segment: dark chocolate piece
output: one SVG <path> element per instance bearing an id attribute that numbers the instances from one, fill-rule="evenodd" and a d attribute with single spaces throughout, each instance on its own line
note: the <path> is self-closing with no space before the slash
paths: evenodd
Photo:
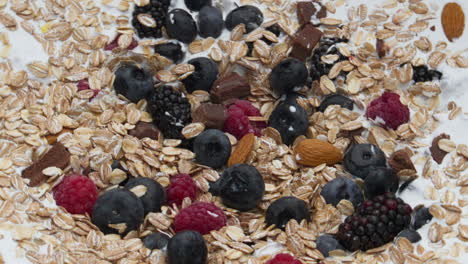
<path id="1" fill-rule="evenodd" d="M 136 137 L 140 139 L 147 137 L 154 140 L 157 140 L 159 136 L 160 131 L 156 128 L 156 126 L 151 123 L 147 122 L 143 122 L 141 121 L 136 124 L 135 128 L 129 131 L 129 135 Z"/>
<path id="2" fill-rule="evenodd" d="M 211 98 L 212 102 L 217 103 L 221 103 L 229 99 L 236 98 L 236 99 L 250 95 L 250 86 L 248 80 L 244 77 L 235 72 L 230 73 L 217 79 L 213 84 L 211 91 Z"/>
<path id="3" fill-rule="evenodd" d="M 300 25 L 303 25 L 311 22 L 312 15 L 314 15 L 317 11 L 317 10 L 312 2 L 308 1 L 309 2 L 298 2 L 297 5 L 297 15 L 299 22 Z"/>
<path id="4" fill-rule="evenodd" d="M 220 104 L 205 103 L 199 106 L 192 114 L 192 118 L 193 122 L 200 122 L 204 124 L 207 128 L 222 129 L 225 121 L 227 117 L 227 113 L 226 109 L 224 105 Z"/>
<path id="5" fill-rule="evenodd" d="M 320 40 L 323 34 L 321 31 L 311 24 L 306 24 L 297 32 L 293 38 L 293 47 L 292 51 L 290 55 L 291 56 L 300 60 L 304 61 L 310 56 L 313 49 L 317 44 Z"/>
<path id="6" fill-rule="evenodd" d="M 393 153 L 390 157 L 388 161 L 388 163 L 393 170 L 397 173 L 403 170 L 411 170 L 416 171 L 416 170 L 413 163 L 407 150 L 403 149 L 402 149 Z"/>
<path id="7" fill-rule="evenodd" d="M 386 49 L 385 45 L 384 40 L 380 39 L 377 39 L 376 43 L 376 47 L 377 53 L 380 59 L 381 58 L 382 58 L 386 56 Z"/>
<path id="8" fill-rule="evenodd" d="M 441 164 L 444 158 L 444 157 L 449 153 L 439 148 L 438 143 L 441 139 L 450 139 L 450 136 L 446 134 L 442 134 L 433 139 L 432 144 L 430 148 L 430 151 L 433 159 L 439 164 Z"/>

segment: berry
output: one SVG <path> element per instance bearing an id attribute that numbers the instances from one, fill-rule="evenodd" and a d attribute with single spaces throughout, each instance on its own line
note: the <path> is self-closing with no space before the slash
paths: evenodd
<path id="1" fill-rule="evenodd" d="M 410 114 L 408 106 L 404 105 L 400 102 L 400 97 L 398 94 L 389 92 L 384 92 L 382 96 L 372 101 L 369 105 L 366 112 L 366 116 L 370 119 L 382 124 L 386 128 L 391 128 L 395 130 L 402 124 L 407 123 L 410 117 Z M 380 122 L 383 121 L 383 123 Z"/>
<path id="2" fill-rule="evenodd" d="M 119 33 L 114 39 L 113 41 L 108 44 L 104 47 L 104 50 L 109 51 L 111 51 L 116 48 L 120 46 L 118 44 L 119 38 L 123 35 Z M 126 49 L 128 50 L 132 50 L 136 48 L 138 46 L 138 42 L 133 38 L 132 37 L 132 41 L 130 44 Z"/>
<path id="3" fill-rule="evenodd" d="M 175 63 L 179 63 L 185 56 L 185 53 L 183 52 L 181 44 L 177 43 L 169 42 L 168 43 L 164 43 L 158 44 L 154 46 L 154 52 L 159 54 L 170 59 Z"/>
<path id="4" fill-rule="evenodd" d="M 210 190 L 213 194 L 221 197 L 224 205 L 242 211 L 246 211 L 255 208 L 262 199 L 265 189 L 264 181 L 261 175 L 254 166 L 246 164 L 237 164 L 225 170 L 219 179 L 211 185 Z"/>
<path id="5" fill-rule="evenodd" d="M 378 167 L 371 170 L 370 171 L 364 181 L 364 189 L 367 197 L 369 198 L 389 192 L 395 193 L 397 191 L 399 184 L 399 178 L 392 169 L 383 167 Z"/>
<path id="6" fill-rule="evenodd" d="M 81 91 L 90 89 L 89 82 L 89 81 L 87 78 L 85 79 L 80 80 L 77 84 L 78 91 Z M 89 99 L 90 101 L 98 95 L 101 90 L 97 89 L 93 89 L 93 96 L 90 98 Z"/>
<path id="7" fill-rule="evenodd" d="M 170 138 L 179 139 L 183 138 L 181 132 L 182 128 L 191 122 L 191 106 L 186 97 L 179 92 L 175 91 L 171 86 L 164 85 L 156 88 L 149 98 L 148 103 L 148 112 L 150 112 L 153 118 L 155 124 L 166 138 Z"/>
<path id="8" fill-rule="evenodd" d="M 244 24 L 246 28 L 246 33 L 249 33 L 260 26 L 263 22 L 263 14 L 260 9 L 254 6 L 250 5 L 245 5 L 237 8 L 233 10 L 227 15 L 225 23 L 227 29 L 231 31 L 239 24 Z"/>
<path id="9" fill-rule="evenodd" d="M 264 264 L 302 264 L 302 262 L 296 259 L 292 256 L 288 254 L 283 253 L 275 255 L 272 259 L 271 259 Z"/>
<path id="10" fill-rule="evenodd" d="M 424 207 L 420 207 L 420 208 L 415 209 L 412 219 L 411 226 L 412 229 L 417 230 L 426 224 L 430 221 L 431 221 L 433 217 L 428 208 Z"/>
<path id="11" fill-rule="evenodd" d="M 175 204 L 179 206 L 182 204 L 184 198 L 189 197 L 194 202 L 197 192 L 197 187 L 193 179 L 187 174 L 178 174 L 171 177 L 170 180 L 170 184 L 166 190 L 168 201 L 166 202 L 170 205 Z"/>
<path id="12" fill-rule="evenodd" d="M 328 234 L 324 234 L 320 236 L 319 236 L 316 241 L 316 247 L 323 255 L 323 256 L 327 257 L 329 256 L 329 252 L 335 250 L 344 250 L 343 246 L 338 242 L 334 236 Z"/>
<path id="13" fill-rule="evenodd" d="M 364 179 L 366 178 L 370 171 L 376 167 L 386 167 L 386 159 L 385 155 L 381 149 L 376 146 L 372 144 L 357 144 L 352 146 L 351 146 L 345 154 L 343 163 L 346 170 L 354 176 Z"/>
<path id="14" fill-rule="evenodd" d="M 186 6 L 192 11 L 199 11 L 205 6 L 210 6 L 211 4 L 211 0 L 184 0 Z"/>
<path id="15" fill-rule="evenodd" d="M 327 204 L 331 204 L 336 207 L 340 201 L 344 199 L 344 200 L 348 200 L 352 203 L 355 208 L 361 204 L 364 200 L 362 192 L 360 188 L 355 181 L 346 177 L 337 177 L 331 181 L 326 184 L 322 189 L 321 194 L 324 198 Z"/>
<path id="16" fill-rule="evenodd" d="M 190 60 L 186 63 L 191 64 L 195 67 L 195 71 L 182 81 L 187 91 L 187 92 L 191 93 L 196 90 L 201 90 L 210 91 L 212 86 L 218 75 L 218 65 L 212 60 L 208 58 L 203 57 L 199 57 Z"/>
<path id="17" fill-rule="evenodd" d="M 166 194 L 162 186 L 156 181 L 149 178 L 139 177 L 130 179 L 125 186 L 125 190 L 126 189 L 136 194 L 142 202 L 144 209 L 144 213 L 145 215 L 151 212 L 159 212 L 162 206 L 166 200 Z"/>
<path id="18" fill-rule="evenodd" d="M 63 179 L 58 185 L 54 187 L 53 192 L 53 196 L 57 204 L 58 205 L 64 207 L 69 213 L 74 214 L 84 214 L 86 213 L 91 214 L 94 205 L 97 199 L 98 195 L 97 188 L 93 181 L 89 178 L 85 176 L 78 174 L 71 174 L 63 178 Z"/>
<path id="19" fill-rule="evenodd" d="M 297 137 L 301 135 L 305 135 L 307 131 L 308 127 L 308 116 L 306 111 L 298 104 L 294 102 L 282 102 L 274 109 L 268 121 L 269 126 L 275 128 L 280 134 L 282 138 L 283 143 L 288 145 L 292 144 Z"/>
<path id="20" fill-rule="evenodd" d="M 170 239 L 168 235 L 165 234 L 160 232 L 156 232 L 148 235 L 143 238 L 142 240 L 145 247 L 151 250 L 156 249 L 162 249 L 167 246 L 168 243 Z"/>
<path id="21" fill-rule="evenodd" d="M 350 251 L 363 250 L 363 251 L 381 246 L 391 241 L 403 230 L 409 227 L 411 219 L 411 207 L 392 193 L 388 193 L 374 197 L 372 200 L 367 200 L 358 207 L 353 215 L 347 217 L 344 222 L 340 226 L 336 236 L 341 245 Z"/>
<path id="22" fill-rule="evenodd" d="M 132 63 L 123 63 L 115 72 L 115 79 L 113 83 L 113 86 L 116 92 L 117 93 L 122 95 L 132 102 L 136 103 L 150 95 L 154 88 L 155 83 L 152 75 L 149 70 L 142 66 Z"/>
<path id="23" fill-rule="evenodd" d="M 166 17 L 165 25 L 168 36 L 175 39 L 187 44 L 191 42 L 196 38 L 197 34 L 197 26 L 191 15 L 186 11 L 182 9 L 177 8 L 170 11 Z"/>
<path id="24" fill-rule="evenodd" d="M 422 239 L 419 233 L 416 231 L 409 229 L 404 229 L 404 230 L 400 232 L 397 236 L 398 237 L 403 237 L 407 238 L 410 242 L 415 243 L 421 240 Z"/>
<path id="25" fill-rule="evenodd" d="M 235 100 L 232 104 L 228 105 L 228 116 L 224 124 L 223 131 L 230 133 L 238 139 L 240 139 L 245 135 L 249 133 L 253 133 L 260 137 L 262 129 L 266 128 L 266 123 L 262 121 L 250 121 L 248 117 L 261 116 L 260 111 L 252 105 L 249 101 L 243 100 Z"/>
<path id="26" fill-rule="evenodd" d="M 201 37 L 205 38 L 209 37 L 218 38 L 221 34 L 224 27 L 224 23 L 223 19 L 222 12 L 219 8 L 210 6 L 204 6 L 200 11 L 198 17 L 198 23 L 199 33 Z"/>
<path id="27" fill-rule="evenodd" d="M 162 37 L 162 30 L 167 13 L 169 5 L 171 4 L 171 0 L 151 0 L 150 3 L 144 6 L 135 6 L 132 16 L 132 24 L 140 38 L 158 38 Z M 149 14 L 154 19 L 156 23 L 156 27 L 148 27 L 140 23 L 137 16 L 141 14 Z"/>
<path id="28" fill-rule="evenodd" d="M 310 74 L 312 81 L 316 81 L 320 80 L 321 76 L 328 75 L 333 65 L 341 61 L 347 60 L 347 57 L 343 56 L 337 49 L 336 44 L 342 42 L 347 42 L 347 39 L 329 38 L 322 38 L 319 43 L 319 47 L 314 50 L 311 60 Z M 322 61 L 321 57 L 325 55 L 338 55 L 339 59 L 332 64 L 327 64 Z"/>
<path id="29" fill-rule="evenodd" d="M 196 137 L 194 143 L 194 150 L 196 161 L 197 163 L 211 167 L 216 169 L 222 167 L 226 163 L 229 158 L 231 154 L 231 144 L 228 137 L 221 131 L 216 129 L 208 129 Z"/>
<path id="30" fill-rule="evenodd" d="M 442 77 L 444 75 L 440 72 L 436 70 L 429 70 L 427 66 L 425 65 L 421 65 L 423 66 L 413 66 L 413 80 L 416 82 L 420 82 L 433 81 L 436 77 L 439 81 Z"/>
<path id="31" fill-rule="evenodd" d="M 132 230 L 136 230 L 142 223 L 144 218 L 144 209 L 143 204 L 134 193 L 124 189 L 116 188 L 105 192 L 98 198 L 94 206 L 91 221 L 95 225 L 105 234 L 118 234 L 125 235 Z"/>
<path id="32" fill-rule="evenodd" d="M 338 105 L 343 108 L 350 109 L 348 110 L 353 110 L 353 107 L 354 101 L 345 96 L 338 94 L 331 94 L 327 96 L 326 96 L 324 100 L 321 103 L 317 110 L 324 113 L 328 106 L 333 105 Z"/>
<path id="33" fill-rule="evenodd" d="M 186 230 L 178 233 L 173 236 L 168 243 L 167 250 L 168 264 L 206 264 L 207 260 L 208 250 L 204 239 L 202 235 L 195 231 L 190 230 Z"/>
<path id="34" fill-rule="evenodd" d="M 266 222 L 268 226 L 275 225 L 276 227 L 284 230 L 285 226 L 290 220 L 295 219 L 298 223 L 305 219 L 310 221 L 309 210 L 306 203 L 302 200 L 292 196 L 286 196 L 288 197 L 283 197 L 271 203 L 266 212 Z"/>
<path id="35" fill-rule="evenodd" d="M 271 88 L 277 95 L 281 95 L 286 94 L 292 92 L 296 87 L 300 87 L 305 85 L 308 77 L 307 69 L 304 63 L 297 59 L 293 58 L 287 58 L 275 66 L 272 70 L 269 77 L 269 83 Z"/>
<path id="36" fill-rule="evenodd" d="M 222 209 L 221 209 L 212 203 L 204 202 L 196 202 L 191 205 L 181 210 L 176 216 L 174 220 L 174 225 L 176 233 L 177 232 L 185 230 L 194 230 L 199 232 L 204 235 L 208 233 L 213 230 L 218 230 L 226 225 L 227 219 Z"/>

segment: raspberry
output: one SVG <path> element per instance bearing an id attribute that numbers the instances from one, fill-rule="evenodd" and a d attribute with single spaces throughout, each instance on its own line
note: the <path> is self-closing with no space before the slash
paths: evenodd
<path id="1" fill-rule="evenodd" d="M 109 51 L 111 51 L 116 48 L 119 47 L 118 42 L 119 38 L 123 35 L 119 33 L 114 39 L 111 43 L 107 44 L 104 48 L 104 50 Z M 138 45 L 138 43 L 133 37 L 131 43 L 127 48 L 127 50 L 131 50 L 135 49 Z"/>
<path id="2" fill-rule="evenodd" d="M 53 195 L 57 205 L 64 207 L 69 213 L 74 214 L 83 214 L 87 213 L 91 215 L 92 210 L 98 196 L 98 192 L 96 186 L 93 181 L 89 178 L 85 176 L 78 174 L 71 174 L 63 178 L 60 184 L 53 188 Z"/>
<path id="3" fill-rule="evenodd" d="M 87 78 L 85 79 L 80 80 L 77 84 L 78 91 L 86 90 L 91 89 L 89 85 L 89 81 Z M 93 96 L 89 99 L 90 101 L 94 98 L 99 94 L 100 90 L 97 89 L 93 89 Z"/>
<path id="4" fill-rule="evenodd" d="M 260 111 L 252 105 L 249 101 L 243 100 L 237 100 L 228 106 L 228 116 L 225 122 L 223 131 L 227 132 L 233 135 L 238 139 L 242 138 L 246 134 L 253 133 L 260 137 L 262 129 L 266 128 L 266 123 L 262 121 L 250 121 L 249 117 L 261 116 Z"/>
<path id="5" fill-rule="evenodd" d="M 302 262 L 296 259 L 292 256 L 288 254 L 280 253 L 282 254 L 279 254 L 275 255 L 275 257 L 269 260 L 266 264 L 302 264 Z"/>
<path id="6" fill-rule="evenodd" d="M 172 176 L 170 180 L 170 185 L 167 187 L 166 192 L 169 205 L 175 204 L 181 206 L 182 202 L 185 197 L 189 197 L 193 202 L 195 198 L 197 191 L 197 187 L 195 183 L 191 177 L 187 174 L 177 174 L 179 175 Z"/>
<path id="7" fill-rule="evenodd" d="M 371 102 L 367 109 L 366 116 L 371 119 L 375 121 L 378 117 L 384 121 L 383 126 L 387 128 L 391 128 L 395 130 L 402 124 L 408 122 L 410 115 L 408 106 L 402 104 L 399 99 L 400 97 L 398 94 L 389 92 L 384 92 L 382 96 L 376 99 Z"/>
<path id="8" fill-rule="evenodd" d="M 181 210 L 176 216 L 174 222 L 175 231 L 177 232 L 185 230 L 192 230 L 200 232 L 202 234 L 206 234 L 213 230 L 217 230 L 221 228 L 226 225 L 227 219 L 222 209 L 221 209 L 212 203 L 202 202 L 195 202 L 190 206 Z"/>

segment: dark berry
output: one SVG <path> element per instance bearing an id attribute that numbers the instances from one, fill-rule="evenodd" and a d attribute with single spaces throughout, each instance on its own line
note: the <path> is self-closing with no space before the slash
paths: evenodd
<path id="1" fill-rule="evenodd" d="M 166 188 L 167 200 L 169 205 L 175 204 L 180 206 L 185 198 L 187 197 L 194 201 L 197 193 L 197 187 L 194 181 L 189 174 L 178 174 L 170 177 L 170 185 Z"/>
<path id="2" fill-rule="evenodd" d="M 436 70 L 429 70 L 427 66 L 425 65 L 421 65 L 423 66 L 413 66 L 413 80 L 416 82 L 421 82 L 432 81 L 436 79 L 440 80 L 442 78 L 443 74 L 440 72 Z"/>
<path id="3" fill-rule="evenodd" d="M 144 37 L 153 38 L 158 38 L 162 37 L 162 29 L 164 25 L 168 9 L 171 2 L 170 0 L 151 0 L 148 5 L 142 6 L 136 6 L 132 14 L 132 24 L 140 38 L 146 38 Z M 141 14 L 149 14 L 154 19 L 156 23 L 156 27 L 148 27 L 140 23 L 137 16 Z"/>
<path id="4" fill-rule="evenodd" d="M 218 76 L 218 65 L 212 60 L 208 58 L 204 57 L 199 57 L 190 60 L 186 63 L 191 64 L 195 67 L 195 71 L 182 81 L 186 88 L 187 92 L 191 93 L 196 90 L 201 90 L 210 91 L 212 86 L 214 82 Z"/>
<path id="5" fill-rule="evenodd" d="M 292 255 L 284 253 L 279 253 L 281 254 L 276 254 L 273 258 L 266 262 L 265 264 L 301 264 L 303 263 L 299 260 L 293 257 Z"/>
<path id="6" fill-rule="evenodd" d="M 344 250 L 344 247 L 338 242 L 334 236 L 327 234 L 322 234 L 324 235 L 319 236 L 316 241 L 316 247 L 325 257 L 329 257 L 329 252 L 335 250 Z"/>
<path id="7" fill-rule="evenodd" d="M 340 201 L 344 199 L 345 200 L 349 200 L 354 206 L 356 208 L 363 202 L 364 198 L 361 190 L 357 183 L 351 179 L 344 177 L 337 177 L 331 181 L 326 184 L 325 185 L 322 190 L 321 193 L 327 203 L 332 205 L 337 206 Z"/>
<path id="8" fill-rule="evenodd" d="M 222 209 L 221 209 L 212 203 L 204 202 L 196 202 L 187 207 L 181 210 L 176 216 L 174 220 L 174 228 L 176 232 L 187 230 L 194 230 L 199 232 L 204 235 L 214 230 L 218 230 L 226 225 L 227 219 Z"/>
<path id="9" fill-rule="evenodd" d="M 415 230 L 417 230 L 426 224 L 430 221 L 431 221 L 433 217 L 428 208 L 424 207 L 420 207 L 414 211 L 411 223 L 411 228 Z"/>
<path id="10" fill-rule="evenodd" d="M 395 193 L 397 191 L 399 184 L 399 178 L 392 169 L 383 167 L 376 167 L 370 171 L 364 181 L 364 187 L 366 195 L 369 198 L 389 192 Z"/>
<path id="11" fill-rule="evenodd" d="M 221 197 L 224 205 L 238 210 L 245 211 L 255 208 L 262 199 L 265 189 L 264 181 L 261 175 L 254 166 L 246 164 L 237 164 L 225 170 L 221 176 L 216 182 L 212 184 L 210 190 L 213 194 Z"/>
<path id="12" fill-rule="evenodd" d="M 410 116 L 409 107 L 401 103 L 399 94 L 388 92 L 384 92 L 382 96 L 372 101 L 369 105 L 367 109 L 366 114 L 367 118 L 375 121 L 380 124 L 386 128 L 390 128 L 396 130 L 400 125 L 409 122 Z"/>
<path id="13" fill-rule="evenodd" d="M 297 103 L 293 103 L 283 102 L 278 105 L 273 111 L 270 116 L 268 122 L 269 126 L 275 128 L 280 134 L 282 138 L 283 143 L 288 145 L 292 144 L 297 137 L 301 135 L 305 135 L 307 131 L 309 125 L 307 112 Z"/>
<path id="14" fill-rule="evenodd" d="M 385 155 L 382 150 L 378 147 L 372 144 L 355 144 L 349 148 L 344 157 L 343 163 L 346 170 L 354 176 L 364 179 L 366 178 L 370 171 L 376 167 L 386 167 L 386 159 Z"/>
<path id="15" fill-rule="evenodd" d="M 265 220 L 268 226 L 275 225 L 276 227 L 284 230 L 285 226 L 290 220 L 295 219 L 299 223 L 303 220 L 310 220 L 310 215 L 309 210 L 306 203 L 302 200 L 292 196 L 286 196 L 288 197 L 283 197 L 271 203 L 266 212 Z"/>
<path id="16" fill-rule="evenodd" d="M 124 189 L 116 188 L 105 192 L 101 195 L 99 197 L 94 206 L 91 221 L 95 225 L 105 234 L 116 234 L 125 235 L 129 232 L 138 228 L 143 221 L 144 217 L 144 209 L 143 204 L 139 198 L 133 193 Z"/>
<path id="17" fill-rule="evenodd" d="M 305 85 L 308 77 L 307 69 L 304 63 L 294 58 L 287 58 L 274 67 L 270 74 L 269 78 L 270 88 L 278 95 L 286 94 L 292 92 L 296 87 L 300 87 Z"/>
<path id="18" fill-rule="evenodd" d="M 132 102 L 136 103 L 142 99 L 147 98 L 151 93 L 154 89 L 154 79 L 152 75 L 149 70 L 144 67 L 131 63 L 123 63 L 115 72 L 115 79 L 113 83 L 113 86 L 116 92 L 117 93 L 122 95 Z"/>
<path id="19" fill-rule="evenodd" d="M 179 63 L 185 56 L 184 52 L 183 52 L 181 44 L 177 43 L 169 42 L 165 43 L 163 43 L 155 45 L 154 48 L 154 52 L 159 54 L 170 59 L 175 63 Z"/>
<path id="20" fill-rule="evenodd" d="M 143 177 L 139 177 L 129 180 L 124 188 L 136 194 L 142 202 L 144 207 L 145 215 L 151 212 L 159 212 L 162 206 L 166 201 L 166 194 L 162 186 L 156 181 L 152 179 Z"/>
<path id="21" fill-rule="evenodd" d="M 206 264 L 207 260 L 208 250 L 204 239 L 202 235 L 195 231 L 189 230 L 179 232 L 172 237 L 169 242 L 167 248 L 168 264 Z"/>
<path id="22" fill-rule="evenodd" d="M 222 131 L 215 129 L 209 129 L 199 134 L 195 139 L 193 148 L 194 150 L 196 162 L 200 164 L 214 168 L 219 168 L 225 165 L 231 154 L 231 144 L 227 136 Z"/>
<path id="23" fill-rule="evenodd" d="M 266 123 L 262 121 L 250 121 L 249 117 L 261 116 L 261 112 L 248 101 L 246 100 L 235 100 L 233 103 L 227 106 L 228 107 L 227 112 L 228 116 L 224 123 L 223 131 L 230 133 L 238 139 L 240 139 L 245 135 L 249 133 L 253 133 L 257 136 L 260 136 L 263 129 L 266 128 Z"/>
<path id="24" fill-rule="evenodd" d="M 218 38 L 221 34 L 224 27 L 224 23 L 223 19 L 222 12 L 219 8 L 210 6 L 204 6 L 200 11 L 198 15 L 198 23 L 199 33 L 201 37 L 205 38 L 209 37 Z"/>
<path id="25" fill-rule="evenodd" d="M 166 247 L 170 239 L 170 237 L 169 236 L 165 234 L 160 232 L 156 232 L 148 235 L 143 238 L 142 240 L 145 247 L 151 250 L 156 249 L 162 249 Z"/>
<path id="26" fill-rule="evenodd" d="M 182 9 L 172 9 L 166 16 L 165 24 L 166 30 L 169 37 L 176 39 L 184 43 L 190 43 L 196 38 L 197 34 L 197 26 L 191 15 L 186 11 Z"/>
<path id="27" fill-rule="evenodd" d="M 210 6 L 211 4 L 211 0 L 184 0 L 186 7 L 193 11 L 198 11 L 204 7 L 205 6 Z"/>
<path id="28" fill-rule="evenodd" d="M 324 75 L 328 75 L 333 65 L 337 63 L 341 61 L 347 60 L 347 57 L 343 56 L 338 50 L 336 46 L 337 43 L 346 42 L 348 41 L 346 39 L 332 38 L 322 38 L 319 43 L 319 47 L 314 50 L 311 60 L 310 70 L 310 74 L 312 81 L 316 81 L 320 80 L 320 77 Z M 321 57 L 325 55 L 337 55 L 339 56 L 338 60 L 334 62 L 334 64 L 327 64 L 322 61 Z"/>
<path id="29" fill-rule="evenodd" d="M 240 24 L 244 24 L 246 28 L 246 32 L 249 33 L 260 26 L 263 22 L 263 14 L 260 9 L 254 6 L 250 5 L 245 5 L 237 8 L 233 10 L 227 15 L 225 23 L 227 30 L 231 30 Z"/>
<path id="30" fill-rule="evenodd" d="M 416 231 L 409 229 L 404 229 L 404 230 L 400 232 L 397 236 L 398 237 L 403 237 L 407 238 L 410 242 L 415 243 L 421 240 L 421 238 L 420 234 Z"/>
<path id="31" fill-rule="evenodd" d="M 333 105 L 338 105 L 343 108 L 350 109 L 348 110 L 353 110 L 353 107 L 354 101 L 345 96 L 338 94 L 333 94 L 326 96 L 324 100 L 321 103 L 317 110 L 324 113 L 328 106 Z"/>
<path id="32" fill-rule="evenodd" d="M 72 214 L 84 214 L 86 213 L 91 214 L 94 205 L 98 197 L 98 193 L 97 188 L 94 182 L 89 178 L 83 175 L 77 174 L 70 174 L 63 178 L 63 179 L 58 185 L 54 187 L 53 192 L 53 196 L 58 206 L 61 206 L 66 209 L 66 211 Z"/>

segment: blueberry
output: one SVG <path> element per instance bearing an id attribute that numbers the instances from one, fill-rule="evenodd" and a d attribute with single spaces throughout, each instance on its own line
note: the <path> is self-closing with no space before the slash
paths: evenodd
<path id="1" fill-rule="evenodd" d="M 222 13 L 220 9 L 216 7 L 208 6 L 204 6 L 200 11 L 198 17 L 198 23 L 199 33 L 201 37 L 205 38 L 210 37 L 217 38 L 220 36 L 224 26 L 224 23 Z"/>
<path id="2" fill-rule="evenodd" d="M 196 38 L 197 34 L 197 27 L 195 22 L 190 14 L 186 11 L 182 9 L 173 9 L 167 14 L 165 23 L 166 27 L 166 30 L 169 37 L 174 38 L 184 43 L 190 43 Z"/>
<path id="3" fill-rule="evenodd" d="M 195 231 L 189 230 L 179 232 L 172 237 L 169 242 L 167 248 L 168 264 L 206 264 L 207 260 L 208 250 L 204 239 L 202 235 Z"/>
<path id="4" fill-rule="evenodd" d="M 125 186 L 129 180 L 135 178 L 121 165 L 119 160 L 114 160 L 111 165 L 111 169 L 114 170 L 116 170 L 117 169 L 122 171 L 127 174 L 125 175 L 127 176 L 123 181 L 119 183 L 119 186 Z"/>
<path id="5" fill-rule="evenodd" d="M 285 94 L 289 93 L 293 91 L 295 87 L 299 87 L 305 85 L 308 77 L 307 69 L 304 63 L 294 58 L 287 58 L 274 67 L 270 74 L 269 79 L 270 86 L 273 91 L 279 95 Z"/>
<path id="6" fill-rule="evenodd" d="M 195 155 L 196 162 L 200 164 L 208 166 L 214 168 L 220 168 L 226 163 L 230 156 L 231 152 L 231 144 L 227 136 L 221 131 L 217 129 L 208 129 L 200 134 L 195 138 L 193 147 Z"/>
<path id="7" fill-rule="evenodd" d="M 364 180 L 364 189 L 367 197 L 370 198 L 389 192 L 395 193 L 397 191 L 399 184 L 399 178 L 392 169 L 383 167 L 377 167 L 369 171 L 367 176 Z"/>
<path id="8" fill-rule="evenodd" d="M 152 75 L 149 71 L 144 68 L 132 63 L 124 63 L 116 70 L 115 74 L 115 78 L 113 86 L 117 94 L 121 94 L 122 95 L 132 102 L 136 103 L 142 99 L 146 98 L 154 89 L 154 85 L 155 83 Z"/>
<path id="9" fill-rule="evenodd" d="M 298 223 L 305 219 L 306 220 L 310 220 L 310 215 L 309 210 L 306 203 L 302 200 L 292 196 L 286 196 L 288 197 L 283 197 L 271 203 L 266 212 L 265 220 L 268 226 L 275 225 L 276 227 L 284 230 L 285 226 L 290 220 L 295 219 Z"/>
<path id="10" fill-rule="evenodd" d="M 353 204 L 356 209 L 364 200 L 362 192 L 359 186 L 353 180 L 346 177 L 337 177 L 331 181 L 326 184 L 322 189 L 321 194 L 324 198 L 327 204 L 331 204 L 335 206 L 343 199 L 348 200 Z"/>
<path id="11" fill-rule="evenodd" d="M 181 44 L 177 43 L 169 42 L 168 43 L 164 43 L 158 44 L 154 46 L 154 52 L 159 54 L 170 59 L 175 63 L 179 63 L 185 56 L 184 52 L 183 52 Z"/>
<path id="12" fill-rule="evenodd" d="M 261 175 L 254 166 L 246 164 L 237 164 L 225 170 L 217 182 L 212 184 L 210 190 L 213 194 L 221 197 L 224 205 L 238 210 L 245 211 L 255 208 L 262 199 L 265 189 L 264 181 Z"/>
<path id="13" fill-rule="evenodd" d="M 184 0 L 186 7 L 193 11 L 198 11 L 204 7 L 205 6 L 210 6 L 211 4 L 211 0 Z"/>
<path id="14" fill-rule="evenodd" d="M 409 229 L 404 229 L 396 236 L 399 237 L 404 237 L 408 239 L 411 243 L 415 243 L 421 240 L 421 238 L 420 234 L 416 231 Z"/>
<path id="15" fill-rule="evenodd" d="M 412 229 L 417 230 L 429 222 L 433 217 L 428 208 L 424 207 L 420 207 L 422 208 L 415 209 L 412 216 L 411 227 Z"/>
<path id="16" fill-rule="evenodd" d="M 94 206 L 91 221 L 95 225 L 105 234 L 118 234 L 125 235 L 129 232 L 138 228 L 144 220 L 144 209 L 143 204 L 134 193 L 124 189 L 116 188 L 105 192 L 99 196 Z"/>
<path id="17" fill-rule="evenodd" d="M 146 236 L 142 239 L 143 243 L 145 247 L 151 250 L 156 249 L 162 249 L 167 246 L 168 243 L 170 239 L 166 234 L 160 232 L 156 232 Z"/>
<path id="18" fill-rule="evenodd" d="M 354 104 L 353 100 L 352 100 L 345 96 L 338 94 L 333 94 L 326 96 L 326 97 L 321 103 L 317 110 L 321 112 L 324 112 L 327 108 L 328 106 L 333 105 L 338 105 L 344 108 L 351 110 L 353 110 L 353 104 Z"/>
<path id="19" fill-rule="evenodd" d="M 329 256 L 329 252 L 335 250 L 344 250 L 344 247 L 336 240 L 334 236 L 328 234 L 324 234 L 320 236 L 319 236 L 316 241 L 316 248 L 322 253 L 324 257 L 328 257 Z"/>
<path id="20" fill-rule="evenodd" d="M 281 135 L 283 143 L 289 145 L 293 143 L 298 136 L 306 134 L 308 127 L 308 117 L 307 113 L 299 104 L 292 102 L 283 102 L 278 105 L 274 110 L 270 116 L 268 121 L 269 125 L 277 130 Z"/>
<path id="21" fill-rule="evenodd" d="M 382 150 L 378 147 L 372 144 L 357 144 L 352 146 L 351 146 L 345 154 L 343 164 L 344 164 L 344 168 L 354 176 L 365 179 L 369 172 L 376 167 L 386 167 L 386 160 L 385 155 Z"/>
<path id="22" fill-rule="evenodd" d="M 233 10 L 227 15 L 225 23 L 227 30 L 231 30 L 240 24 L 244 24 L 246 28 L 246 32 L 249 33 L 260 26 L 263 22 L 263 15 L 260 9 L 254 6 L 250 5 L 245 5 L 237 8 Z"/>
<path id="23" fill-rule="evenodd" d="M 195 67 L 195 71 L 182 81 L 186 88 L 187 92 L 191 93 L 196 90 L 201 90 L 210 91 L 212 86 L 218 75 L 218 65 L 212 60 L 208 58 L 204 57 L 199 57 L 190 60 L 186 63 L 191 64 Z"/>
<path id="24" fill-rule="evenodd" d="M 130 179 L 124 188 L 136 194 L 142 202 L 144 207 L 145 215 L 151 212 L 159 212 L 162 206 L 166 200 L 166 196 L 164 188 L 156 181 L 149 178 L 139 177 Z"/>

